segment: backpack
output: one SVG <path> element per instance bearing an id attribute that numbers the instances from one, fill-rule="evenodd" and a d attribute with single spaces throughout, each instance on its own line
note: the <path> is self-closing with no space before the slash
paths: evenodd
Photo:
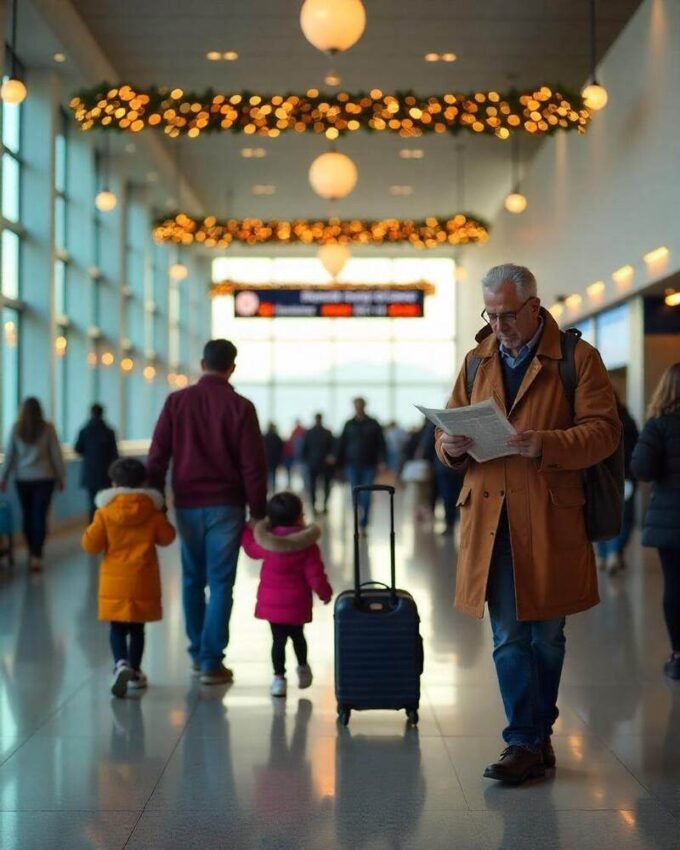
<path id="1" fill-rule="evenodd" d="M 592 541 L 604 540 L 618 536 L 621 530 L 623 517 L 625 478 L 624 471 L 624 453 L 623 436 L 621 436 L 618 446 L 610 456 L 583 471 L 585 498 L 584 512 L 587 537 Z M 579 329 L 571 328 L 561 333 L 561 344 L 562 356 L 558 366 L 560 379 L 573 417 L 575 410 L 575 394 L 578 381 L 575 364 L 574 350 L 581 336 Z M 466 389 L 470 401 L 476 374 L 482 359 L 473 355 L 468 358 L 466 369 Z"/>

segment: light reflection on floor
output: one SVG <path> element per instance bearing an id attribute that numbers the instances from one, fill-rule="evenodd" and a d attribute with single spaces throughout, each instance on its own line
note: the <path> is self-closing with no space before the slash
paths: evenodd
<path id="1" fill-rule="evenodd" d="M 308 636 L 315 681 L 311 689 L 299 692 L 292 677 L 287 701 L 270 698 L 269 628 L 252 617 L 258 568 L 244 557 L 240 564 L 228 661 L 236 673 L 231 688 L 201 687 L 189 673 L 181 615 L 177 547 L 163 553 L 164 621 L 149 627 L 145 666 L 152 686 L 142 697 L 117 701 L 109 697 L 109 656 L 106 627 L 96 622 L 96 564 L 78 551 L 76 536 L 52 542 L 50 568 L 43 577 L 30 577 L 22 567 L 0 573 L 0 846 L 5 850 L 40 848 L 303 848 L 598 848 L 680 848 L 680 690 L 659 675 L 667 644 L 660 611 L 660 575 L 653 556 L 633 544 L 628 572 L 602 581 L 603 605 L 569 621 L 567 658 L 555 742 L 559 767 L 550 780 L 512 790 L 481 779 L 482 767 L 498 754 L 503 717 L 492 664 L 488 622 L 466 618 L 451 609 L 455 554 L 452 540 L 413 522 L 410 503 L 400 500 L 397 543 L 398 583 L 411 591 L 419 604 L 426 655 L 420 729 L 407 729 L 403 712 L 354 713 L 348 729 L 338 729 L 334 713 L 332 606 L 317 605 Z M 336 592 L 352 582 L 351 516 L 340 491 L 336 491 L 323 545 Z M 364 579 L 385 580 L 390 563 L 385 510 L 380 504 L 366 545 Z"/>

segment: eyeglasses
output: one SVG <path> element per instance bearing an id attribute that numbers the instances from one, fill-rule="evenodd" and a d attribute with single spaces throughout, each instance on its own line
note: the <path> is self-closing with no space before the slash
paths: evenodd
<path id="1" fill-rule="evenodd" d="M 524 308 L 534 297 L 529 297 L 520 307 L 517 311 L 498 313 L 488 312 L 486 309 L 482 311 L 481 316 L 484 321 L 489 325 L 493 325 L 497 323 L 512 324 L 516 323 L 520 313 Z"/>

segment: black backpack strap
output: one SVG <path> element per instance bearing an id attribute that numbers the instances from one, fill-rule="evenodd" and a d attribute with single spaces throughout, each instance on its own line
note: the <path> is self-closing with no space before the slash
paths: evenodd
<path id="1" fill-rule="evenodd" d="M 561 333 L 561 345 L 562 357 L 558 364 L 560 379 L 573 417 L 575 410 L 575 396 L 578 380 L 575 362 L 575 348 L 581 336 L 581 332 L 575 328 L 571 328 Z"/>
<path id="2" fill-rule="evenodd" d="M 468 403 L 471 403 L 472 392 L 476 375 L 483 358 L 475 355 L 470 355 L 466 360 L 465 365 L 466 391 L 467 393 Z"/>

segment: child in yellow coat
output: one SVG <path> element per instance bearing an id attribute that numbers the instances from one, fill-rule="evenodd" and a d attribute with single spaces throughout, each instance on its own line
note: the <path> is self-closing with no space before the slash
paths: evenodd
<path id="1" fill-rule="evenodd" d="M 91 555 L 104 553 L 99 579 L 98 606 L 98 619 L 110 622 L 110 641 L 115 663 L 111 691 L 117 697 L 124 697 L 128 688 L 137 689 L 146 688 L 148 681 L 140 666 L 144 647 L 144 624 L 162 618 L 160 575 L 156 547 L 171 545 L 176 535 L 174 527 L 169 523 L 163 510 L 163 499 L 156 490 L 143 489 L 146 479 L 146 468 L 140 461 L 130 458 L 121 458 L 113 463 L 108 473 L 114 487 L 98 492 L 95 502 L 97 509 L 93 521 L 82 537 L 82 547 Z"/>

